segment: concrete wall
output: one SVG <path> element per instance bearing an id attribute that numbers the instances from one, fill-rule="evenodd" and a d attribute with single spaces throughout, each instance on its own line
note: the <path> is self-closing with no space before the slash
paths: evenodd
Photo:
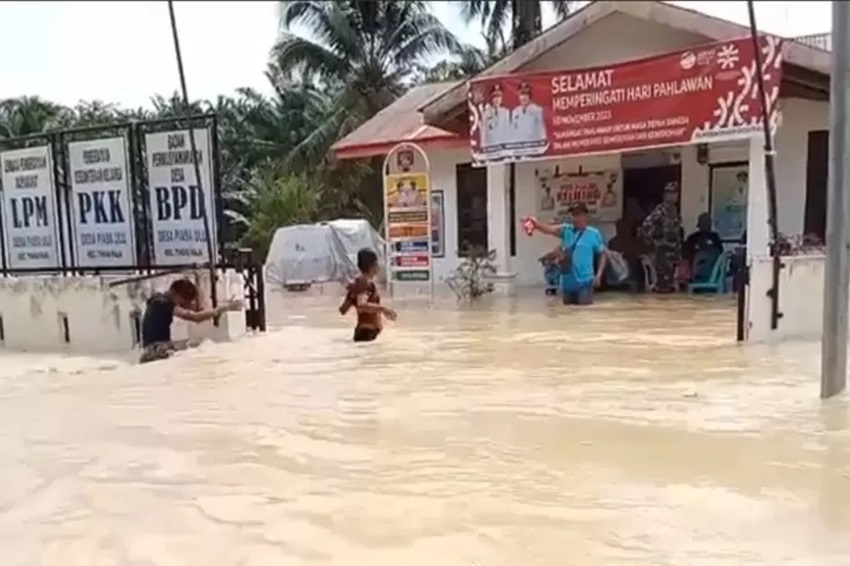
<path id="1" fill-rule="evenodd" d="M 676 30 L 620 14 L 613 14 L 582 32 L 566 43 L 544 54 L 521 71 L 538 71 L 593 66 L 658 54 L 706 42 L 704 37 Z M 828 121 L 828 103 L 799 99 L 782 99 L 783 121 L 776 138 L 779 215 L 779 230 L 792 236 L 803 232 L 806 191 L 806 167 L 808 131 L 826 129 Z M 434 260 L 434 272 L 437 283 L 457 265 L 457 218 L 455 176 L 455 165 L 471 161 L 468 149 L 429 152 L 433 189 L 445 191 L 445 223 L 446 257 Z M 682 171 L 682 219 L 686 232 L 694 227 L 699 214 L 708 210 L 710 167 L 697 163 L 695 146 L 678 148 Z M 509 260 L 509 269 L 517 273 L 516 284 L 533 285 L 542 284 L 537 260 L 540 254 L 552 247 L 552 241 L 541 237 L 528 238 L 518 229 L 516 255 Z M 534 169 L 543 164 L 524 163 L 517 165 L 516 188 L 516 217 L 536 213 L 536 188 L 534 184 Z M 579 166 L 586 170 L 623 166 L 620 155 L 609 155 L 546 162 L 547 166 L 559 165 L 562 170 L 577 170 Z M 748 142 L 734 144 L 714 144 L 709 149 L 709 163 L 747 162 L 748 158 Z M 633 165 L 634 157 L 628 157 L 629 165 Z"/>
<path id="2" fill-rule="evenodd" d="M 177 274 L 111 288 L 107 285 L 120 277 L 82 277 L 41 276 L 13 277 L 0 279 L 0 314 L 3 324 L 3 339 L 0 346 L 14 350 L 65 351 L 77 353 L 112 353 L 129 352 L 135 345 L 134 313 L 142 313 L 146 299 L 154 292 L 166 289 L 172 280 L 186 275 L 196 280 L 204 297 L 209 297 L 209 278 L 206 273 L 192 272 L 184 274 Z M 219 327 L 214 327 L 212 322 L 195 325 L 176 320 L 172 330 L 174 339 L 198 342 L 204 339 L 227 340 L 245 334 L 245 318 L 243 312 L 233 312 L 221 317 Z M 240 298 L 244 295 L 241 275 L 229 270 L 219 277 L 217 292 L 221 299 Z"/>
<path id="3" fill-rule="evenodd" d="M 819 339 L 822 334 L 822 320 L 824 304 L 824 286 L 825 258 L 822 254 L 781 258 L 785 267 L 780 271 L 779 288 L 779 311 L 782 315 L 777 330 L 771 330 L 771 301 L 767 294 L 772 285 L 772 260 L 766 257 L 754 258 L 751 266 L 748 296 L 748 317 L 745 328 L 747 340 L 753 342 L 774 342 L 790 339 Z"/>

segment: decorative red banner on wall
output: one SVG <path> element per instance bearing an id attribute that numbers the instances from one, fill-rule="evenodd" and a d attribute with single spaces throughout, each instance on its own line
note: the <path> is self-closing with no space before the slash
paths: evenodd
<path id="1" fill-rule="evenodd" d="M 513 161 L 613 152 L 746 138 L 762 130 L 762 106 L 756 71 L 755 50 L 750 37 L 693 47 L 687 50 L 610 66 L 564 71 L 482 78 L 470 81 L 469 89 L 470 141 L 473 158 L 476 162 Z M 763 36 L 760 40 L 765 89 L 768 99 L 771 126 L 775 128 L 779 120 L 778 101 L 782 70 L 782 42 L 775 37 Z"/>

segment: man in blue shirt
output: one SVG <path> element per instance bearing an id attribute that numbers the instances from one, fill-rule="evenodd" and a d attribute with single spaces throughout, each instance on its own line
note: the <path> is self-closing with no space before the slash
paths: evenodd
<path id="1" fill-rule="evenodd" d="M 536 218 L 530 218 L 535 230 L 561 239 L 562 251 L 567 259 L 568 266 L 562 271 L 561 282 L 561 291 L 564 304 L 587 305 L 592 303 L 593 289 L 601 284 L 607 261 L 607 256 L 603 237 L 598 229 L 588 225 L 588 210 L 586 205 L 580 203 L 571 208 L 572 222 L 563 224 L 547 224 L 539 222 Z M 595 258 L 599 256 L 598 268 L 594 269 Z"/>

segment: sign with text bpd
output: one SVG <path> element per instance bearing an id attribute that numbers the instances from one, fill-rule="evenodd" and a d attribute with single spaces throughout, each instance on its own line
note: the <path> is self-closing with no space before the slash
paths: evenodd
<path id="1" fill-rule="evenodd" d="M 177 265 L 209 262 L 203 217 L 206 211 L 214 256 L 216 252 L 216 213 L 213 183 L 213 165 L 209 129 L 194 129 L 197 156 L 201 178 L 201 187 L 197 184 L 190 146 L 189 130 L 146 134 L 146 150 L 153 235 L 154 261 L 155 265 Z"/>
<path id="2" fill-rule="evenodd" d="M 74 223 L 76 265 L 81 267 L 126 266 L 135 265 L 132 209 L 130 203 L 126 146 L 124 137 L 68 143 L 70 169 L 69 174 L 72 194 L 71 199 Z"/>
<path id="3" fill-rule="evenodd" d="M 52 160 L 49 145 L 29 148 L 0 153 L 0 166 L 2 170 L 3 204 L 5 246 L 9 269 L 49 269 L 58 267 L 57 222 L 55 207 Z"/>

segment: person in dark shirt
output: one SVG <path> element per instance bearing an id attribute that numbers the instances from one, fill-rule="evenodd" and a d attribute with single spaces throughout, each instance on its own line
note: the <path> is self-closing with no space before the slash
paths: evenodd
<path id="1" fill-rule="evenodd" d="M 370 342 L 375 340 L 382 330 L 384 317 L 392 321 L 396 320 L 396 313 L 391 309 L 380 304 L 380 297 L 375 282 L 379 269 L 377 254 L 372 250 L 363 248 L 357 253 L 357 262 L 360 273 L 352 283 L 348 286 L 345 298 L 339 309 L 340 314 L 345 315 L 352 307 L 356 307 L 357 321 L 353 337 L 354 342 Z"/>
<path id="2" fill-rule="evenodd" d="M 706 254 L 710 259 L 706 264 L 713 266 L 714 260 L 722 254 L 724 249 L 722 241 L 718 233 L 712 229 L 712 220 L 710 214 L 706 213 L 699 214 L 697 225 L 697 230 L 689 235 L 685 240 L 683 247 L 683 257 L 687 262 L 691 275 L 692 279 L 705 275 L 695 273 L 695 261 L 700 254 Z"/>
<path id="3" fill-rule="evenodd" d="M 237 310 L 241 308 L 241 302 L 233 301 L 220 305 L 213 309 L 198 310 L 199 294 L 196 285 L 187 279 L 180 279 L 173 282 L 165 293 L 155 293 L 148 299 L 142 321 L 142 342 L 143 352 L 139 362 L 141 363 L 168 358 L 175 350 L 171 337 L 171 327 L 174 317 L 194 323 L 198 323 L 213 319 L 229 310 Z"/>

